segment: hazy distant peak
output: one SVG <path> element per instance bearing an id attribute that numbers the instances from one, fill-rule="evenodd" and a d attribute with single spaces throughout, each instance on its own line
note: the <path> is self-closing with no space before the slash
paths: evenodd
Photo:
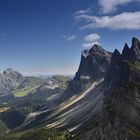
<path id="1" fill-rule="evenodd" d="M 3 74 L 7 74 L 14 73 L 20 73 L 15 70 L 11 68 L 6 68 L 8 69 L 4 70 Z"/>

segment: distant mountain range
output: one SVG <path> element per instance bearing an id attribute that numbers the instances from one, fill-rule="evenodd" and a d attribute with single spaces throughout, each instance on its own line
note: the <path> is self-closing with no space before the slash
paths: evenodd
<path id="1" fill-rule="evenodd" d="M 52 75 L 38 75 L 33 77 L 43 78 L 41 79 L 46 79 L 50 78 L 54 76 L 61 76 L 68 77 L 72 79 L 72 78 L 75 76 L 71 74 L 65 75 L 61 75 L 56 74 Z"/>
<path id="2" fill-rule="evenodd" d="M 16 100 L 28 99 L 32 98 L 32 100 L 38 100 L 36 99 L 42 100 L 39 98 L 44 98 L 45 100 L 50 96 L 52 96 L 57 93 L 62 93 L 62 91 L 66 88 L 68 83 L 67 82 L 71 80 L 69 77 L 64 76 L 60 76 L 58 75 L 47 78 L 30 77 L 26 77 L 21 74 L 18 72 L 10 68 L 9 68 L 6 70 L 1 74 L 0 75 L 0 103 L 11 102 L 18 101 Z"/>
<path id="3" fill-rule="evenodd" d="M 68 130 L 68 135 L 67 139 L 74 140 L 126 140 L 140 140 L 140 42 L 137 38 L 133 37 L 132 41 L 132 45 L 130 49 L 126 43 L 121 54 L 116 48 L 113 53 L 105 50 L 99 45 L 94 45 L 91 49 L 82 51 L 81 60 L 79 68 L 74 78 L 70 81 L 66 78 L 59 76 L 51 78 L 51 80 L 48 79 L 48 84 L 53 85 L 55 89 L 57 84 L 64 91 L 58 96 L 54 96 L 50 98 L 45 102 L 41 103 L 36 109 L 27 113 L 22 117 L 20 125 L 17 125 L 14 129 L 25 133 L 25 129 L 29 133 L 34 128 L 38 128 L 53 129 Z M 14 82 L 12 82 L 12 85 L 18 85 L 18 89 L 28 87 L 30 83 L 28 78 L 25 78 L 18 74 L 14 74 Z M 40 89 L 43 89 L 46 85 L 41 84 Z M 11 74 L 8 72 L 5 73 L 9 76 L 11 80 Z M 21 112 L 20 108 L 17 112 Z M 5 118 L 1 120 L 5 122 Z M 37 80 L 33 79 L 34 83 L 35 81 Z M 7 111 L 3 114 L 5 115 Z"/>

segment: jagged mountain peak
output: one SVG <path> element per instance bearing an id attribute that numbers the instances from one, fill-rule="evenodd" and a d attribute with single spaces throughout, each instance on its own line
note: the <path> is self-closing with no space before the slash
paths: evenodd
<path id="1" fill-rule="evenodd" d="M 112 55 L 111 62 L 111 64 L 115 64 L 119 62 L 120 60 L 121 55 L 119 51 L 116 49 L 115 49 Z"/>
<path id="2" fill-rule="evenodd" d="M 89 51 L 90 54 L 93 55 L 99 55 L 106 56 L 110 56 L 109 52 L 105 50 L 99 45 L 95 44 L 96 45 L 93 45 L 91 49 Z"/>
<path id="3" fill-rule="evenodd" d="M 127 60 L 132 62 L 139 61 L 140 61 L 140 42 L 137 38 L 133 37 L 132 40 L 132 46 L 130 49 L 127 43 L 126 42 L 122 51 L 122 53 L 121 53 L 116 49 L 115 49 L 113 54 L 112 57 L 111 62 L 112 62 L 117 59 L 121 57 L 122 60 Z"/>
<path id="4" fill-rule="evenodd" d="M 15 74 L 13 73 L 21 74 L 19 72 L 11 68 L 7 68 L 7 69 L 3 71 L 3 74 Z"/>
<path id="5" fill-rule="evenodd" d="M 93 45 L 91 49 L 87 50 L 84 50 L 82 53 L 82 55 L 80 65 L 77 73 L 75 78 L 77 79 L 81 79 L 81 76 L 83 80 L 83 77 L 86 77 L 86 79 L 94 79 L 94 81 L 97 77 L 97 79 L 101 76 L 98 76 L 104 74 L 108 65 L 109 65 L 112 53 L 105 50 L 100 46 L 95 44 L 96 45 Z"/>
<path id="6" fill-rule="evenodd" d="M 96 51 L 105 50 L 99 45 L 95 44 L 91 47 L 90 51 Z"/>
<path id="7" fill-rule="evenodd" d="M 122 53 L 123 60 L 124 59 L 129 59 L 130 53 L 130 49 L 127 43 L 125 43 Z"/>
<path id="8" fill-rule="evenodd" d="M 133 37 L 132 42 L 131 53 L 130 58 L 131 56 L 131 61 L 135 62 L 136 61 L 140 61 L 140 41 L 136 38 Z"/>
<path id="9" fill-rule="evenodd" d="M 123 55 L 123 52 L 127 51 L 131 50 L 130 49 L 127 43 L 125 43 L 122 53 Z"/>
<path id="10" fill-rule="evenodd" d="M 133 37 L 132 40 L 132 47 L 138 47 L 139 46 L 140 48 L 140 41 L 135 37 Z"/>
<path id="11" fill-rule="evenodd" d="M 121 55 L 119 51 L 120 50 L 115 49 L 113 53 L 112 57 L 116 57 Z"/>
<path id="12" fill-rule="evenodd" d="M 95 53 L 99 52 L 97 53 L 105 51 L 102 47 L 96 44 L 95 44 L 89 49 L 87 49 L 82 51 L 82 55 L 83 57 L 87 57 L 90 53 L 91 56 L 94 52 Z"/>
<path id="13" fill-rule="evenodd" d="M 106 82 L 108 87 L 109 86 L 112 88 L 119 86 L 121 84 L 127 83 L 128 81 L 132 81 L 132 77 L 129 75 L 132 75 L 132 74 L 129 73 L 132 73 L 130 68 L 128 67 L 131 65 L 137 65 L 136 62 L 140 62 L 140 43 L 138 39 L 134 38 L 132 40 L 132 46 L 130 49 L 126 43 L 123 49 L 122 54 L 116 49 L 115 50 L 113 54 L 111 59 L 111 63 L 105 77 L 105 84 Z M 135 73 L 134 75 L 133 73 L 133 77 L 134 77 Z"/>
<path id="14" fill-rule="evenodd" d="M 91 56 L 105 56 L 106 58 L 106 56 L 110 57 L 111 56 L 111 52 L 109 52 L 103 49 L 100 45 L 95 44 L 89 49 L 87 49 L 83 51 L 82 52 L 81 56 L 85 58 L 90 55 Z"/>

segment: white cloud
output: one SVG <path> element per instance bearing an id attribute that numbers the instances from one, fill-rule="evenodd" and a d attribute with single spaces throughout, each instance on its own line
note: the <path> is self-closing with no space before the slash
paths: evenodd
<path id="1" fill-rule="evenodd" d="M 92 47 L 94 44 L 92 43 L 84 43 L 83 46 L 83 48 L 87 49 Z"/>
<path id="2" fill-rule="evenodd" d="M 88 29 L 102 28 L 106 28 L 116 30 L 126 29 L 131 30 L 136 30 L 140 29 L 140 11 L 136 11 L 138 12 L 126 12 L 113 16 L 100 16 L 102 17 L 92 16 L 84 14 L 76 16 L 75 15 L 75 19 L 79 21 L 79 20 L 83 19 L 87 24 L 81 27 L 81 29 L 86 29 L 90 28 Z"/>
<path id="3" fill-rule="evenodd" d="M 93 45 L 97 44 L 95 45 L 100 45 L 100 43 L 96 41 L 93 43 L 91 43 L 87 42 L 89 43 L 84 43 L 83 46 L 83 48 L 88 49 L 90 49 Z"/>
<path id="4" fill-rule="evenodd" d="M 86 35 L 84 38 L 85 43 L 83 44 L 83 48 L 87 48 L 87 49 L 92 47 L 94 44 L 98 44 L 99 45 L 100 44 L 99 41 L 101 37 L 99 37 L 101 36 L 96 33 L 91 33 L 93 34 Z"/>
<path id="5" fill-rule="evenodd" d="M 78 37 L 76 35 L 72 35 L 72 36 L 67 37 L 67 41 L 71 41 L 76 39 Z"/>
<path id="6" fill-rule="evenodd" d="M 101 7 L 101 9 L 103 13 L 107 13 L 117 10 L 118 6 L 123 5 L 130 4 L 128 3 L 135 2 L 140 2 L 140 0 L 98 0 L 99 4 Z"/>
<path id="7" fill-rule="evenodd" d="M 96 33 L 92 33 L 94 34 L 90 34 L 84 37 L 84 40 L 87 42 L 94 42 L 99 40 L 100 38 L 100 36 Z"/>
<path id="8" fill-rule="evenodd" d="M 77 35 L 65 36 L 67 35 L 64 35 L 60 36 L 68 41 L 71 41 L 76 39 L 77 37 Z"/>
<path id="9" fill-rule="evenodd" d="M 89 8 L 88 8 L 84 10 L 80 10 L 74 13 L 74 15 L 87 14 L 92 13 L 91 9 Z"/>

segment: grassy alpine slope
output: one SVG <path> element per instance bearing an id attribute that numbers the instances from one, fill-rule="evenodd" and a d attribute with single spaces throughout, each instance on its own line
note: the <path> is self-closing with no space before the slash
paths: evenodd
<path id="1" fill-rule="evenodd" d="M 1 135 L 0 140 L 67 140 L 69 139 L 69 135 L 67 131 L 53 130 L 48 130 L 44 128 L 39 128 L 35 130 L 36 129 L 34 129 L 26 131 L 12 133 L 6 136 L 2 136 Z"/>

